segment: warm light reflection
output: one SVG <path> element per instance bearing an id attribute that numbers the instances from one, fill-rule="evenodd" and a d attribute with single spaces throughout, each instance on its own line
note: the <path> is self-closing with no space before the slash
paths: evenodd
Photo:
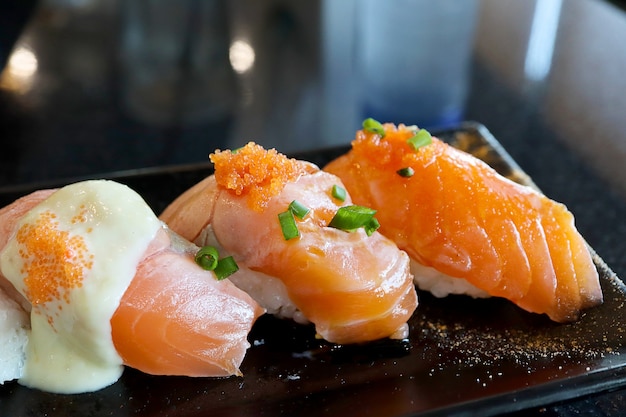
<path id="1" fill-rule="evenodd" d="M 25 47 L 19 47 L 11 55 L 4 70 L 0 76 L 0 88 L 6 89 L 22 93 L 26 92 L 30 87 L 38 68 L 38 61 L 33 51 Z"/>
<path id="2" fill-rule="evenodd" d="M 23 47 L 16 50 L 11 56 L 9 60 L 9 66 L 10 70 L 14 73 L 14 75 L 22 78 L 26 78 L 30 77 L 37 71 L 37 67 L 38 63 L 33 51 Z"/>
<path id="3" fill-rule="evenodd" d="M 534 81 L 539 81 L 545 78 L 548 74 L 551 67 L 560 15 L 562 4 L 562 0 L 536 0 L 535 9 L 532 22 L 524 69 L 527 78 Z"/>
<path id="4" fill-rule="evenodd" d="M 242 40 L 236 40 L 231 45 L 229 51 L 229 57 L 231 65 L 236 72 L 241 74 L 250 70 L 254 64 L 255 58 L 255 52 L 251 45 L 247 42 Z"/>

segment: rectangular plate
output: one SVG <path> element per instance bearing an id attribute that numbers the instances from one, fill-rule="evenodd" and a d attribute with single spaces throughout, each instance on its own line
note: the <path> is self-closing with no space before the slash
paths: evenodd
<path id="1" fill-rule="evenodd" d="M 617 387 L 626 382 L 625 314 L 626 292 L 624 285 L 590 248 L 599 272 L 605 299 L 604 304 L 588 311 L 577 323 L 562 325 L 554 323 L 545 317 L 525 312 L 503 299 L 476 300 L 462 296 L 451 296 L 441 300 L 420 292 L 420 304 L 410 321 L 410 339 L 401 341 L 384 340 L 361 346 L 337 346 L 315 339 L 313 328 L 265 316 L 258 321 L 249 337 L 252 345 L 241 368 L 245 376 L 219 379 L 149 376 L 128 368 L 117 383 L 98 392 L 71 396 L 49 394 L 10 383 L 0 387 L 0 416 L 124 416 L 133 415 L 170 416 L 192 416 L 293 415 L 317 417 L 321 414 L 349 416 L 449 416 L 469 413 L 486 416 L 543 405 Z M 130 186 L 140 193 L 157 213 L 183 191 L 212 172 L 208 164 L 124 172 L 107 176 Z M 486 161 L 502 174 L 522 183 L 535 186 L 482 124 L 468 123 L 453 129 L 433 133 L 444 140 Z M 303 153 L 293 156 L 323 165 L 348 150 L 347 146 Z M 60 184 L 40 184 L 27 187 L 0 190 L 0 205 L 4 206 L 32 189 Z"/>

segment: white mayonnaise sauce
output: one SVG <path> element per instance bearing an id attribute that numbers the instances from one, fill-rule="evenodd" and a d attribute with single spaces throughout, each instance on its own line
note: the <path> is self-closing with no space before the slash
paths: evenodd
<path id="1" fill-rule="evenodd" d="M 17 224 L 16 231 L 0 255 L 0 270 L 33 305 L 31 313 L 31 328 L 23 375 L 18 382 L 27 386 L 58 393 L 77 393 L 97 390 L 114 383 L 120 376 L 124 367 L 112 341 L 110 320 L 134 276 L 139 261 L 162 224 L 140 196 L 129 188 L 116 182 L 102 180 L 81 182 L 67 186 L 57 191 L 25 215 Z"/>

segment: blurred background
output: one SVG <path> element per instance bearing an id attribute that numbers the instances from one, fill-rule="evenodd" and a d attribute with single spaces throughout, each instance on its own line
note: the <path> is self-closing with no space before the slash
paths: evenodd
<path id="1" fill-rule="evenodd" d="M 0 79 L 0 186 L 136 168 L 202 162 L 214 148 L 235 147 L 251 140 L 289 152 L 348 143 L 364 117 L 429 127 L 450 126 L 469 119 L 484 123 L 529 171 L 545 169 L 528 157 L 539 137 L 551 136 L 610 183 L 618 193 L 626 194 L 626 176 L 620 168 L 626 154 L 626 122 L 623 113 L 625 54 L 615 54 L 626 38 L 626 20 L 621 3 L 589 0 L 442 0 L 435 2 L 420 0 L 323 0 L 301 1 L 271 0 L 187 0 L 174 2 L 161 0 L 4 0 L 0 8 L 0 63 L 4 67 Z"/>

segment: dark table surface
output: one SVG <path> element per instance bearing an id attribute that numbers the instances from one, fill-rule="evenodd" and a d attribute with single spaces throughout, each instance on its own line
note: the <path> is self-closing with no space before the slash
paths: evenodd
<path id="1" fill-rule="evenodd" d="M 0 66 L 4 67 L 0 82 L 0 191 L 12 190 L 24 184 L 62 181 L 120 171 L 203 162 L 214 148 L 236 147 L 250 140 L 288 153 L 348 143 L 364 117 L 435 127 L 471 120 L 484 124 L 539 187 L 550 197 L 566 204 L 575 215 L 579 231 L 620 278 L 626 276 L 626 106 L 626 16 L 623 3 L 587 0 L 469 0 L 441 7 L 444 18 L 423 19 L 438 2 L 427 2 L 406 13 L 417 22 L 411 34 L 396 30 L 406 18 L 381 2 L 324 1 L 290 2 L 277 0 L 188 3 L 192 10 L 178 42 L 182 47 L 173 55 L 174 67 L 186 74 L 151 95 L 136 89 L 144 73 L 163 62 L 144 56 L 135 24 L 134 2 L 95 0 L 47 0 L 42 2 L 10 0 L 0 6 Z M 522 412 L 518 415 L 545 416 L 619 416 L 626 408 L 626 388 Z M 456 79 L 423 89 L 411 74 L 422 69 L 437 62 L 433 79 L 453 67 Z M 439 104 L 440 90 L 445 87 L 453 91 L 450 102 Z M 197 63 L 198 50 L 209 51 L 210 59 Z M 375 107 L 389 95 L 392 104 L 383 108 Z M 207 77 L 193 78 L 196 64 Z M 209 35 L 195 33 L 210 26 Z M 390 97 L 400 91 L 401 98 Z"/>

